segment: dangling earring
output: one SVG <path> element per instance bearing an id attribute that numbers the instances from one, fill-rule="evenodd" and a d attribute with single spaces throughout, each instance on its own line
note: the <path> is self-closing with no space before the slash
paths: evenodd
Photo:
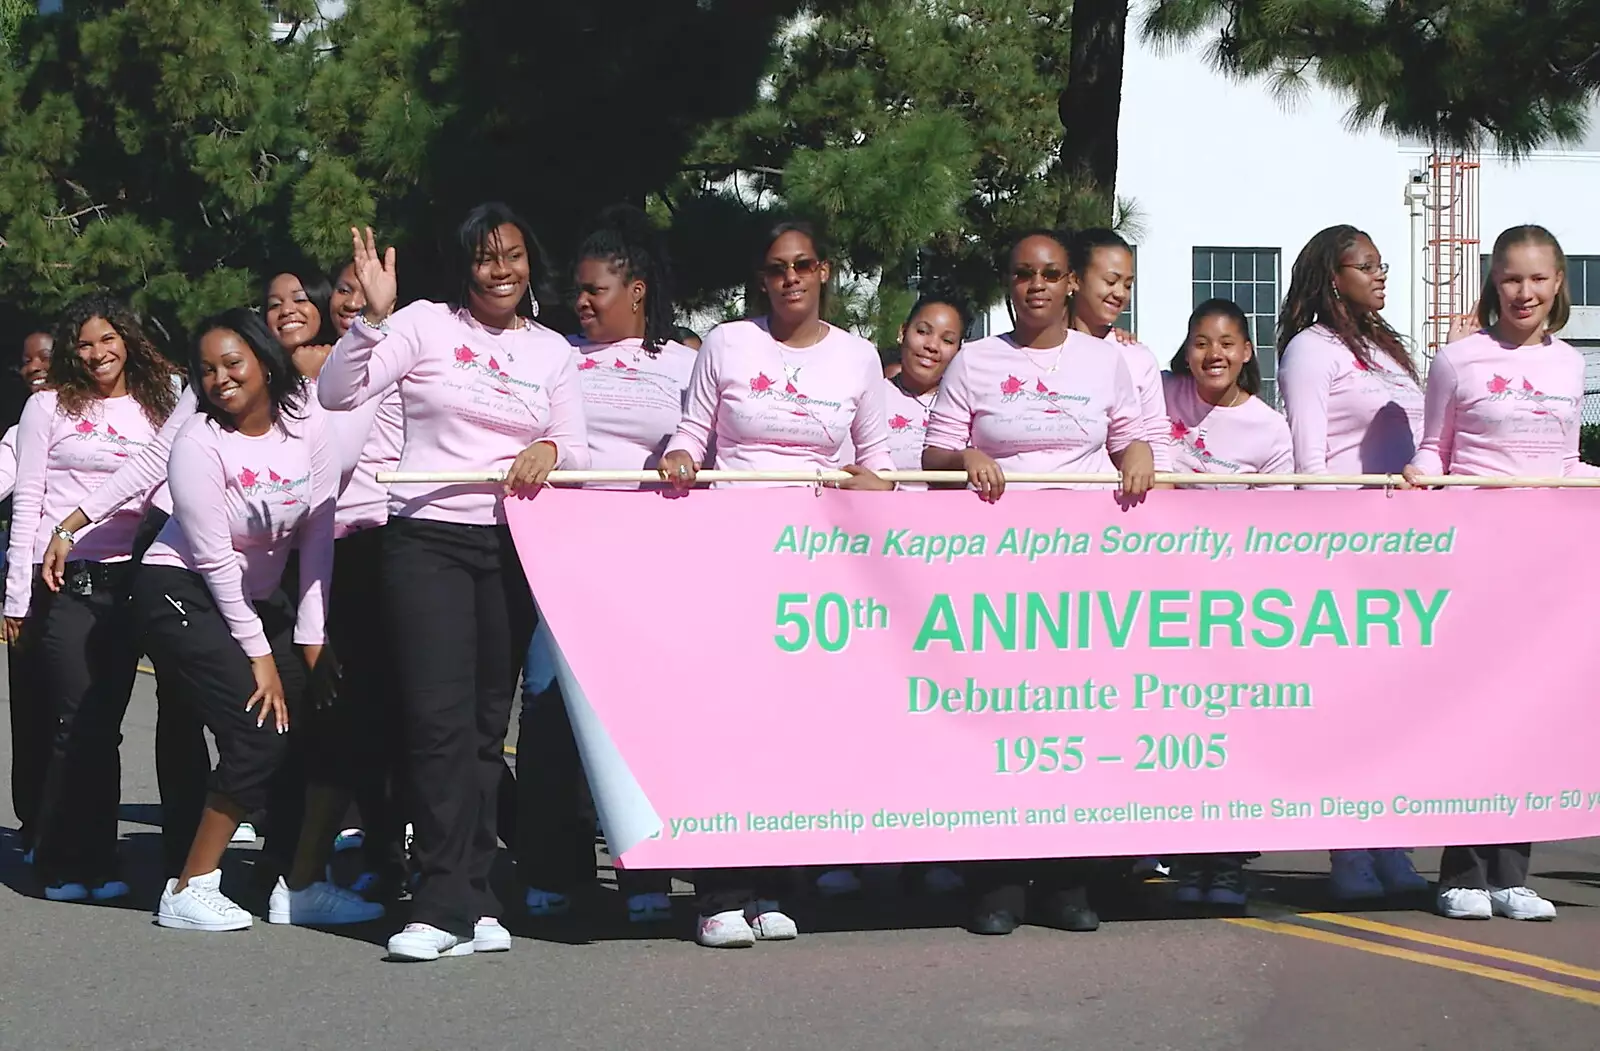
<path id="1" fill-rule="evenodd" d="M 534 291 L 530 283 L 528 294 L 530 302 L 530 313 L 533 318 L 538 318 L 540 311 L 540 306 L 534 294 Z"/>
<path id="2" fill-rule="evenodd" d="M 632 304 L 632 312 L 637 315 L 640 305 L 638 301 L 634 301 Z"/>
<path id="3" fill-rule="evenodd" d="M 1340 301 L 1342 298 L 1336 285 L 1331 285 L 1332 291 L 1335 301 Z"/>

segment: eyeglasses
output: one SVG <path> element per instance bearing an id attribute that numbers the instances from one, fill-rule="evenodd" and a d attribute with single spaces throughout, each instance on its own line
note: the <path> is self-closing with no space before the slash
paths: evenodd
<path id="1" fill-rule="evenodd" d="M 1370 275 L 1377 273 L 1386 275 L 1389 271 L 1390 267 L 1388 263 L 1376 263 L 1366 262 L 1358 264 L 1341 264 L 1341 268 L 1346 268 L 1355 269 L 1365 274 Z"/>
<path id="2" fill-rule="evenodd" d="M 1046 282 L 1052 284 L 1058 283 L 1067 277 L 1067 273 L 1059 268 L 1049 267 L 1040 270 L 1032 267 L 1022 266 L 1015 269 L 1013 277 L 1017 283 L 1031 282 L 1035 277 L 1043 277 Z"/>
<path id="3" fill-rule="evenodd" d="M 823 265 L 821 260 L 806 258 L 801 258 L 791 261 L 768 261 L 759 268 L 759 273 L 770 279 L 783 279 L 791 269 L 801 277 L 814 273 Z"/>

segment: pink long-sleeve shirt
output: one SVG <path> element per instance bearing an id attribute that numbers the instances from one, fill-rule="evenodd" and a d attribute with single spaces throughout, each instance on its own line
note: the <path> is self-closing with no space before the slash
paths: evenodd
<path id="1" fill-rule="evenodd" d="M 16 446 L 17 426 L 13 425 L 0 440 L 0 500 L 9 498 L 13 492 L 16 475 Z"/>
<path id="2" fill-rule="evenodd" d="M 1254 395 L 1235 406 L 1212 406 L 1200 397 L 1192 376 L 1164 374 L 1164 398 L 1175 473 L 1240 474 L 1291 474 L 1294 466 L 1292 439 L 1286 419 Z M 1219 485 L 1206 488 L 1247 489 L 1245 485 Z"/>
<path id="3" fill-rule="evenodd" d="M 867 341 L 832 326 L 822 341 L 803 349 L 788 348 L 770 336 L 765 318 L 726 322 L 709 332 L 693 365 L 685 410 L 667 451 L 682 450 L 701 463 L 714 439 L 717 470 L 784 471 L 834 468 L 847 441 L 855 451 L 854 462 L 873 471 L 893 469 L 884 401 L 882 370 L 876 350 Z"/>
<path id="4" fill-rule="evenodd" d="M 170 514 L 172 506 L 166 483 L 168 459 L 173 442 L 180 431 L 197 413 L 197 398 L 192 388 L 185 384 L 173 412 L 153 438 L 139 451 L 126 459 L 121 467 L 77 507 L 93 522 L 98 522 L 120 509 L 131 500 L 149 503 Z"/>
<path id="5" fill-rule="evenodd" d="M 884 380 L 884 395 L 889 428 L 890 452 L 896 470 L 920 470 L 922 453 L 925 443 L 930 411 L 938 396 L 937 388 L 919 397 L 909 394 L 893 380 Z M 927 483 L 901 482 L 898 487 L 905 490 L 926 490 Z"/>
<path id="6" fill-rule="evenodd" d="M 202 414 L 190 419 L 173 443 L 167 469 L 175 512 L 143 558 L 144 564 L 182 567 L 202 575 L 234 638 L 249 657 L 267 656 L 272 651 L 253 603 L 269 597 L 279 588 L 290 549 L 300 551 L 298 609 L 293 641 L 303 645 L 324 644 L 328 589 L 332 574 L 334 509 L 338 469 L 323 413 L 304 410 L 304 419 L 285 419 L 261 436 L 248 436 L 222 427 Z"/>
<path id="7" fill-rule="evenodd" d="M 928 420 L 927 446 L 954 451 L 974 448 L 992 457 L 1005 473 L 1116 473 L 1109 454 L 1120 453 L 1136 440 L 1145 440 L 1147 424 L 1123 354 L 1107 341 L 1070 331 L 1059 356 L 1053 351 L 1023 351 L 1009 335 L 988 337 L 965 345 L 947 370 Z M 1062 483 L 1050 487 L 1091 488 L 1096 485 Z"/>
<path id="8" fill-rule="evenodd" d="M 70 417 L 59 408 L 56 392 L 47 390 L 34 394 L 25 405 L 17 432 L 17 472 L 13 496 L 13 519 L 9 545 L 4 612 L 7 617 L 26 617 L 30 605 L 33 566 L 40 562 L 51 538 L 51 527 L 66 517 L 155 436 L 156 431 L 133 396 L 92 400 L 81 418 Z M 80 530 L 72 555 L 73 560 L 108 562 L 128 560 L 140 516 L 138 511 L 113 515 Z"/>
<path id="9" fill-rule="evenodd" d="M 1371 348 L 1372 365 L 1366 368 L 1332 331 L 1319 325 L 1297 334 L 1281 352 L 1277 380 L 1294 443 L 1296 474 L 1397 474 L 1410 460 L 1422 438 L 1423 395 L 1416 382 L 1376 347 Z"/>
<path id="10" fill-rule="evenodd" d="M 420 300 L 394 313 L 380 331 L 358 318 L 333 349 L 319 377 L 318 396 L 326 409 L 346 412 L 399 384 L 404 438 L 398 470 L 410 472 L 505 471 L 528 445 L 544 440 L 556 446 L 558 468 L 585 469 L 590 461 L 580 388 L 570 346 L 561 336 L 531 321 L 521 329 L 495 330 L 479 324 L 468 311 Z M 505 521 L 500 491 L 490 484 L 392 483 L 387 506 L 391 515 L 468 524 L 493 524 Z"/>
<path id="11" fill-rule="evenodd" d="M 1555 337 L 1539 345 L 1516 347 L 1504 345 L 1487 331 L 1481 331 L 1440 349 L 1427 377 L 1425 421 L 1422 442 L 1410 463 L 1428 475 L 1555 477 L 1600 475 L 1600 469 L 1578 459 L 1584 387 L 1584 361 L 1579 351 Z"/>
<path id="12" fill-rule="evenodd" d="M 1114 330 L 1104 338 L 1119 350 L 1130 373 L 1140 405 L 1145 428 L 1144 438 L 1151 446 L 1154 465 L 1156 472 L 1168 472 L 1174 469 L 1161 369 L 1153 351 L 1143 343 L 1124 343 L 1118 340 Z"/>
<path id="13" fill-rule="evenodd" d="M 582 394 L 591 468 L 605 470 L 654 470 L 683 417 L 695 356 L 694 350 L 673 341 L 660 345 L 655 356 L 646 353 L 640 339 L 628 339 L 613 343 L 593 343 L 579 339 L 573 341 L 573 355 Z M 603 486 L 607 488 L 638 488 L 631 484 Z"/>
<path id="14" fill-rule="evenodd" d="M 404 423 L 399 390 L 395 386 L 384 397 L 371 399 L 350 412 L 326 412 L 330 429 L 339 456 L 341 481 L 335 517 L 335 537 L 339 538 L 386 524 L 388 517 L 389 484 L 377 481 L 377 473 L 397 470 L 404 441 Z"/>

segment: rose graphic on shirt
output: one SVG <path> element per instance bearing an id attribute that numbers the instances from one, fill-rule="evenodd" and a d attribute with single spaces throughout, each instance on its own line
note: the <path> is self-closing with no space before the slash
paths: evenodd
<path id="1" fill-rule="evenodd" d="M 751 389 L 756 395 L 760 395 L 768 393 L 773 385 L 773 380 L 767 376 L 762 372 L 748 382 Z"/>
<path id="2" fill-rule="evenodd" d="M 1000 386 L 1001 393 L 1009 398 L 1020 393 L 1023 387 L 1022 381 L 1013 375 L 1008 375 L 1007 379 L 1003 381 Z"/>
<path id="3" fill-rule="evenodd" d="M 911 427 L 911 421 L 906 417 L 897 413 L 889 421 L 890 430 L 900 431 Z"/>
<path id="4" fill-rule="evenodd" d="M 584 357 L 577 366 L 579 371 L 587 371 L 598 367 L 599 363 L 594 358 Z"/>
<path id="5" fill-rule="evenodd" d="M 1197 430 L 1190 428 L 1181 421 L 1173 419 L 1171 432 L 1176 452 L 1180 460 L 1185 454 L 1201 468 L 1214 467 L 1226 473 L 1243 473 L 1244 469 L 1239 463 L 1219 457 L 1207 446 L 1203 429 Z"/>
<path id="6" fill-rule="evenodd" d="M 464 345 L 456 348 L 453 353 L 454 363 L 453 367 L 474 374 L 474 385 L 480 379 L 485 381 L 495 394 L 521 398 L 512 387 L 522 388 L 533 394 L 541 389 L 539 384 L 517 378 L 504 371 L 493 353 L 485 360 L 480 359 L 480 355 L 470 347 Z"/>
<path id="7" fill-rule="evenodd" d="M 263 496 L 275 494 L 281 494 L 283 498 L 281 502 L 285 505 L 294 505 L 304 499 L 303 492 L 309 484 L 310 474 L 297 478 L 288 478 L 270 467 L 265 468 L 266 479 L 263 480 L 261 472 L 246 467 L 241 469 L 238 476 L 240 486 L 247 496 Z"/>
<path id="8" fill-rule="evenodd" d="M 127 458 L 129 454 L 128 447 L 142 448 L 145 443 L 131 440 L 119 432 L 109 422 L 102 429 L 89 419 L 81 419 L 73 427 L 72 433 L 67 437 L 71 440 L 89 441 L 98 446 L 110 445 L 109 454 L 118 458 Z"/>
<path id="9" fill-rule="evenodd" d="M 1184 439 L 1190 431 L 1188 427 L 1183 421 L 1173 418 L 1170 421 L 1170 437 L 1176 441 L 1180 441 Z"/>
<path id="10" fill-rule="evenodd" d="M 1520 379 L 1520 384 L 1514 386 L 1511 379 L 1495 374 L 1484 386 L 1492 401 L 1513 401 L 1519 403 L 1533 416 L 1550 416 L 1554 414 L 1550 406 L 1553 402 L 1557 411 L 1561 406 L 1576 407 L 1578 401 L 1571 397 L 1556 395 L 1547 395 L 1525 376 Z"/>

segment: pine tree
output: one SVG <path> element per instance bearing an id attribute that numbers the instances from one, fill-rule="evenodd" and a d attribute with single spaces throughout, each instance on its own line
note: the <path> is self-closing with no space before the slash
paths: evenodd
<path id="1" fill-rule="evenodd" d="M 1017 229 L 1082 217 L 1085 195 L 1065 180 L 1044 178 L 1056 162 L 1062 138 L 1056 99 L 1067 79 L 1060 43 L 1071 24 L 1071 0 L 981 0 L 965 3 L 858 0 L 832 12 L 795 21 L 770 68 L 759 100 L 743 114 L 711 126 L 686 154 L 686 179 L 667 193 L 681 271 L 704 301 L 745 282 L 754 232 L 768 210 L 804 211 L 826 220 L 838 259 L 856 271 L 883 275 L 876 298 L 856 305 L 860 324 L 870 315 L 881 342 L 901 319 L 912 277 L 958 287 L 980 305 L 1000 295 L 996 252 Z"/>
<path id="2" fill-rule="evenodd" d="M 1349 122 L 1353 127 L 1377 127 L 1394 135 L 1421 139 L 1443 149 L 1496 149 L 1513 157 L 1550 142 L 1572 140 L 1583 132 L 1586 111 L 1600 89 L 1600 5 L 1591 0 L 1384 0 L 1155 0 L 1143 29 L 1147 40 L 1180 41 L 1211 37 L 1210 54 L 1218 68 L 1240 78 L 1267 78 L 1278 92 L 1293 97 L 1315 81 L 1350 99 Z"/>
<path id="3" fill-rule="evenodd" d="M 253 300 L 261 261 L 288 254 L 280 218 L 304 151 L 312 144 L 298 117 L 298 95 L 283 88 L 306 79 L 312 54 L 305 43 L 273 43 L 265 10 L 257 0 L 214 0 L 204 5 L 175 0 L 70 3 L 61 14 L 29 18 L 0 73 L 0 219 L 4 225 L 0 286 L 13 306 L 45 318 L 74 296 L 97 286 L 128 294 L 169 335 L 211 310 Z"/>

